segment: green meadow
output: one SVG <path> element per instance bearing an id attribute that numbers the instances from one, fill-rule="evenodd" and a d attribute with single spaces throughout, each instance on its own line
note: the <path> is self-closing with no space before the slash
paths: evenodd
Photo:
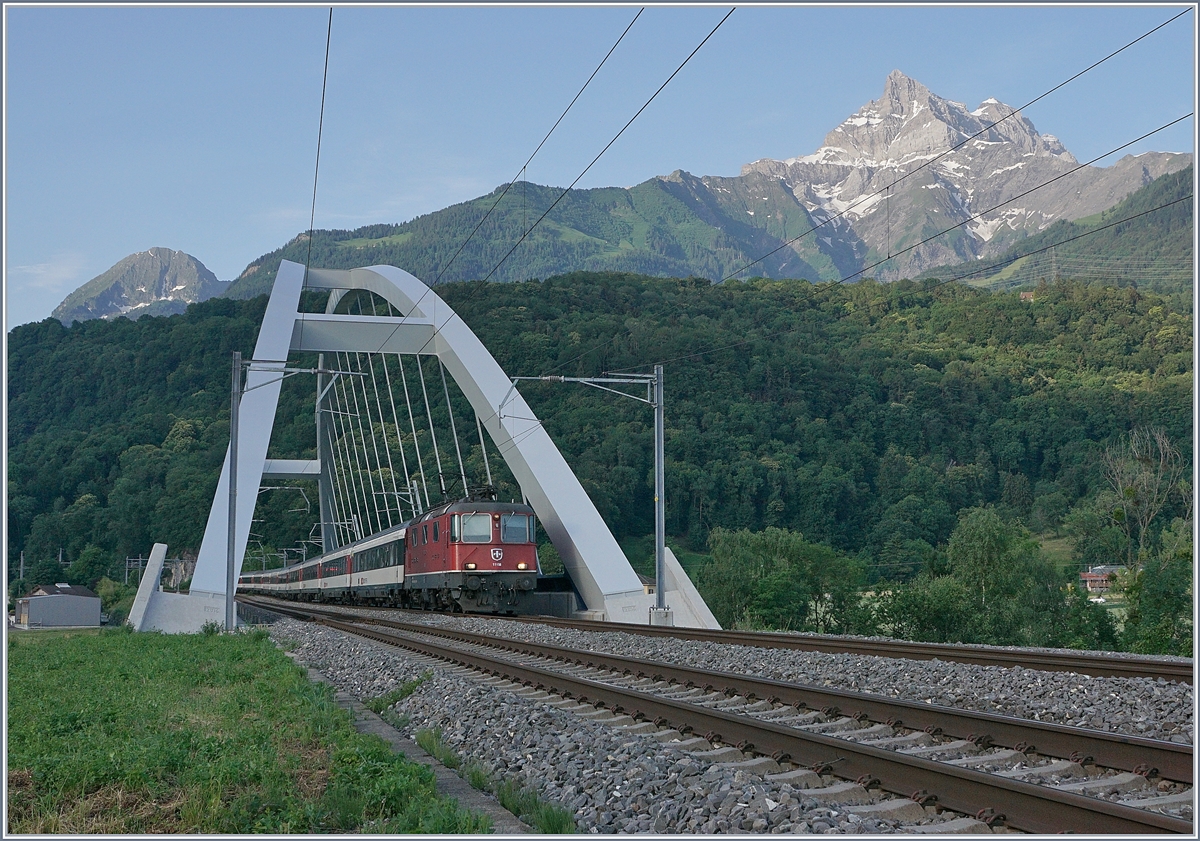
<path id="1" fill-rule="evenodd" d="M 266 633 L 177 635 L 137 634 L 116 630 L 8 634 L 8 833 L 131 833 L 490 833 L 490 819 L 460 809 L 455 800 L 438 797 L 432 772 L 395 754 L 380 738 L 358 734 L 328 687 L 310 682 L 303 671 L 273 646 Z"/>

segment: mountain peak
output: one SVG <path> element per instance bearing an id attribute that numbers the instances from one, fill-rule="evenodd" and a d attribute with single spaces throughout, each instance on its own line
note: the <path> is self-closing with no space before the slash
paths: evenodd
<path id="1" fill-rule="evenodd" d="M 883 95 L 876 103 L 881 103 L 885 101 L 898 105 L 898 112 L 903 113 L 905 105 L 915 102 L 926 103 L 932 94 L 926 86 L 897 69 L 892 71 L 886 79 Z"/>
<path id="2" fill-rule="evenodd" d="M 187 304 L 205 300 L 221 293 L 229 285 L 222 282 L 196 258 L 181 251 L 162 247 L 154 247 L 127 256 L 107 270 L 75 290 L 51 314 L 68 326 L 71 322 L 98 318 L 114 318 L 124 315 L 136 318 L 143 314 L 166 314 L 183 312 Z"/>

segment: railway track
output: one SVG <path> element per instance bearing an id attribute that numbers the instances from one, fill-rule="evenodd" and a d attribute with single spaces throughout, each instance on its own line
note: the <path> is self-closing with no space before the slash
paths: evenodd
<path id="1" fill-rule="evenodd" d="M 828 635 L 716 630 L 611 623 L 586 620 L 572 620 L 553 617 L 495 616 L 509 621 L 528 622 L 586 631 L 623 633 L 769 648 L 783 648 L 828 653 L 844 653 L 921 660 L 938 660 L 1006 668 L 1017 667 L 1047 671 L 1065 671 L 1097 677 L 1140 677 L 1194 684 L 1194 666 L 1193 662 L 1141 657 L 1122 657 L 1093 652 L 1077 653 L 962 645 L 923 643 L 878 639 L 848 638 Z"/>
<path id="2" fill-rule="evenodd" d="M 900 796 L 877 807 L 913 818 L 912 798 L 987 822 L 1029 832 L 1193 833 L 1192 821 L 1151 810 L 1191 800 L 1192 750 L 1189 746 L 731 674 L 707 673 L 681 666 L 558 647 L 481 637 L 461 631 L 353 615 L 347 611 L 254 599 L 245 602 L 430 655 L 558 695 L 560 703 L 652 732 L 669 726 L 681 746 L 703 760 L 745 761 L 753 773 L 784 776 L 801 788 L 860 804 L 878 799 L 867 792 L 872 787 Z M 1150 777 L 1162 777 L 1169 792 L 1145 799 Z M 823 774 L 854 782 L 823 785 Z"/>

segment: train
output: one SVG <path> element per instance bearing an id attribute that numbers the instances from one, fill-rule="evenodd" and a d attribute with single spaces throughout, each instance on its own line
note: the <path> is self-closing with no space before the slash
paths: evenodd
<path id="1" fill-rule="evenodd" d="M 245 573 L 239 578 L 238 592 L 309 601 L 386 606 L 474 613 L 517 613 L 538 587 L 538 569 L 535 513 L 529 505 L 469 497 L 440 505 L 411 520 L 312 559 L 285 568 Z"/>

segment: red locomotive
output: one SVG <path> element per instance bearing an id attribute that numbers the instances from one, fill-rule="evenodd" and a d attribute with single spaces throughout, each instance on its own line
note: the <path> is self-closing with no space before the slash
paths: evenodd
<path id="1" fill-rule="evenodd" d="M 292 567 L 244 574 L 239 581 L 239 591 L 296 599 L 361 603 L 473 612 L 516 612 L 523 599 L 537 587 L 536 520 L 531 506 L 470 498 L 438 506 L 410 521 Z"/>

